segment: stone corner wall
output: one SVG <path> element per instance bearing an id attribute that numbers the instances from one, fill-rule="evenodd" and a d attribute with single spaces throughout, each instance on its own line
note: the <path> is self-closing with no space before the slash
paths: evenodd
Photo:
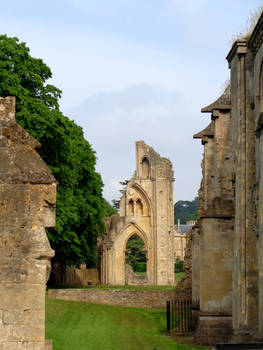
<path id="1" fill-rule="evenodd" d="M 15 97 L 0 98 L 0 224 L 0 349 L 37 350 L 46 350 L 45 333 L 45 297 L 46 283 L 50 269 L 50 259 L 54 256 L 54 252 L 50 247 L 44 228 L 55 226 L 56 182 L 49 169 L 34 149 L 40 144 L 15 122 Z M 48 345 L 50 350 L 52 345 Z"/>

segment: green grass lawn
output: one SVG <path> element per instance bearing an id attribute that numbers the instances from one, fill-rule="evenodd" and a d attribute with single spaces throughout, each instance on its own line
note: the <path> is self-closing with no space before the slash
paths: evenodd
<path id="1" fill-rule="evenodd" d="M 178 272 L 176 273 L 175 274 L 175 281 L 177 281 L 181 280 L 184 275 L 184 272 Z"/>
<path id="2" fill-rule="evenodd" d="M 47 299 L 46 304 L 46 339 L 53 339 L 53 350 L 118 350 L 178 350 L 205 349 L 203 348 L 175 343 L 172 339 L 164 334 L 166 324 L 165 321 L 165 311 L 158 310 L 102 305 L 70 301 Z"/>

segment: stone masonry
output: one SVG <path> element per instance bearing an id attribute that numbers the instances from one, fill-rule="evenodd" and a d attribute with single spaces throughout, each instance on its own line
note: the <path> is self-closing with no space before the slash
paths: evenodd
<path id="1" fill-rule="evenodd" d="M 113 305 L 125 306 L 130 307 L 150 308 L 159 309 L 166 309 L 166 301 L 174 298 L 175 294 L 175 290 L 137 290 L 113 289 L 101 289 L 92 288 L 88 289 L 49 289 L 47 294 L 48 298 L 64 300 L 79 301 L 98 304 Z"/>
<path id="2" fill-rule="evenodd" d="M 54 255 L 54 251 L 50 247 L 45 231 L 45 227 L 54 227 L 55 221 L 56 182 L 49 169 L 34 149 L 41 145 L 15 122 L 15 98 L 11 97 L 0 98 L 0 237 L 0 348 L 11 350 L 38 350 L 51 349 L 50 342 L 45 343 L 45 297 L 46 283 L 50 269 L 50 260 Z"/>
<path id="3" fill-rule="evenodd" d="M 120 285 L 125 285 L 125 256 L 126 244 L 130 237 L 136 234 L 143 240 L 145 247 L 147 258 L 147 283 L 151 285 L 170 285 L 174 284 L 174 226 L 173 203 L 173 186 L 174 176 L 171 162 L 167 159 L 162 157 L 142 141 L 136 142 L 136 171 L 128 184 L 120 204 L 120 216 L 113 216 L 106 221 L 107 233 L 102 242 L 101 255 L 101 280 L 102 284 Z"/>
<path id="4" fill-rule="evenodd" d="M 250 37 L 238 40 L 234 43 L 227 57 L 231 73 L 229 86 L 223 95 L 216 102 L 201 111 L 211 113 L 211 122 L 207 128 L 194 136 L 201 139 L 204 146 L 204 156 L 202 164 L 203 174 L 200 190 L 200 215 L 192 241 L 192 266 L 195 262 L 197 266 L 192 272 L 192 297 L 200 300 L 199 322 L 195 339 L 201 344 L 213 344 L 219 341 L 229 341 L 241 344 L 251 342 L 263 341 L 263 192 L 263 13 L 257 23 Z"/>
<path id="5" fill-rule="evenodd" d="M 199 219 L 192 242 L 193 245 L 198 241 L 199 249 L 195 252 L 199 254 L 198 259 L 194 253 L 192 259 L 199 260 L 199 271 L 194 271 L 192 278 L 197 280 L 193 280 L 193 289 L 196 294 L 193 298 L 199 300 L 200 306 L 198 327 L 195 337 L 196 341 L 201 344 L 213 344 L 214 342 L 228 340 L 232 327 L 231 323 L 232 305 L 232 245 L 234 221 L 234 195 L 232 179 L 231 144 L 230 119 L 231 104 L 230 87 L 228 87 L 220 98 L 212 104 L 202 109 L 202 113 L 211 113 L 211 121 L 207 128 L 195 135 L 194 138 L 200 138 L 204 148 L 204 153 L 202 165 L 202 182 L 199 192 L 200 206 Z M 196 284 L 199 286 L 197 291 Z"/>

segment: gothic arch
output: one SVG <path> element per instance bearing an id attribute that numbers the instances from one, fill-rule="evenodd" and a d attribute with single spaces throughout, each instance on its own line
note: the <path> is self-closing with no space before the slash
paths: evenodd
<path id="1" fill-rule="evenodd" d="M 129 199 L 128 206 L 128 215 L 132 215 L 133 217 L 134 213 L 134 203 L 133 199 Z"/>
<path id="2" fill-rule="evenodd" d="M 142 202 L 140 198 L 139 197 L 136 201 L 136 215 L 140 216 L 144 216 L 143 215 L 145 211 L 145 209 Z"/>
<path id="3" fill-rule="evenodd" d="M 150 172 L 151 168 L 149 159 L 145 156 L 142 159 L 141 163 L 142 171 L 142 178 L 150 178 Z"/>
<path id="4" fill-rule="evenodd" d="M 111 262 L 112 268 L 112 272 L 117 270 L 118 270 L 118 274 L 112 273 L 111 280 L 112 284 L 121 285 L 125 284 L 125 255 L 127 243 L 130 238 L 134 235 L 136 235 L 141 238 L 144 244 L 147 261 L 147 269 L 146 273 L 148 277 L 150 272 L 152 262 L 151 261 L 151 256 L 149 259 L 149 237 L 147 233 L 142 230 L 136 223 L 130 222 L 123 227 L 115 238 L 113 246 L 110 251 L 112 255 Z"/>
<path id="5" fill-rule="evenodd" d="M 135 183 L 130 187 L 132 188 L 139 193 L 140 196 L 143 201 L 142 202 L 142 203 L 145 202 L 146 206 L 144 209 L 143 215 L 148 216 L 152 216 L 152 209 L 151 202 L 146 192 L 145 191 L 139 184 Z"/>
<path id="6" fill-rule="evenodd" d="M 123 249 L 125 249 L 126 246 L 128 241 L 133 235 L 138 235 L 143 241 L 145 246 L 146 252 L 148 249 L 148 241 L 147 234 L 135 223 L 129 223 L 120 231 L 120 235 L 122 235 L 127 229 L 128 228 L 133 226 L 134 227 L 133 231 L 129 232 L 125 238 L 124 243 Z"/>

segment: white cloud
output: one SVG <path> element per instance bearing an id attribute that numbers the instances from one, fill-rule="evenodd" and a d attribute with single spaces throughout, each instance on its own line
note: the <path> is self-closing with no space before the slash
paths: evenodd
<path id="1" fill-rule="evenodd" d="M 101 173 L 105 185 L 104 194 L 106 199 L 110 201 L 114 198 L 119 197 L 118 188 L 118 181 L 131 178 L 136 166 L 135 159 L 135 141 L 143 140 L 163 156 L 170 158 L 174 165 L 176 182 L 175 187 L 175 199 L 192 199 L 197 193 L 200 181 L 200 170 L 201 148 L 200 143 L 193 140 L 191 135 L 205 126 L 206 119 L 199 120 L 192 115 L 185 115 L 183 111 L 184 100 L 179 93 L 142 84 L 106 94 L 96 95 L 90 98 L 70 112 L 84 125 L 85 135 L 96 151 L 98 159 L 97 170 Z"/>

